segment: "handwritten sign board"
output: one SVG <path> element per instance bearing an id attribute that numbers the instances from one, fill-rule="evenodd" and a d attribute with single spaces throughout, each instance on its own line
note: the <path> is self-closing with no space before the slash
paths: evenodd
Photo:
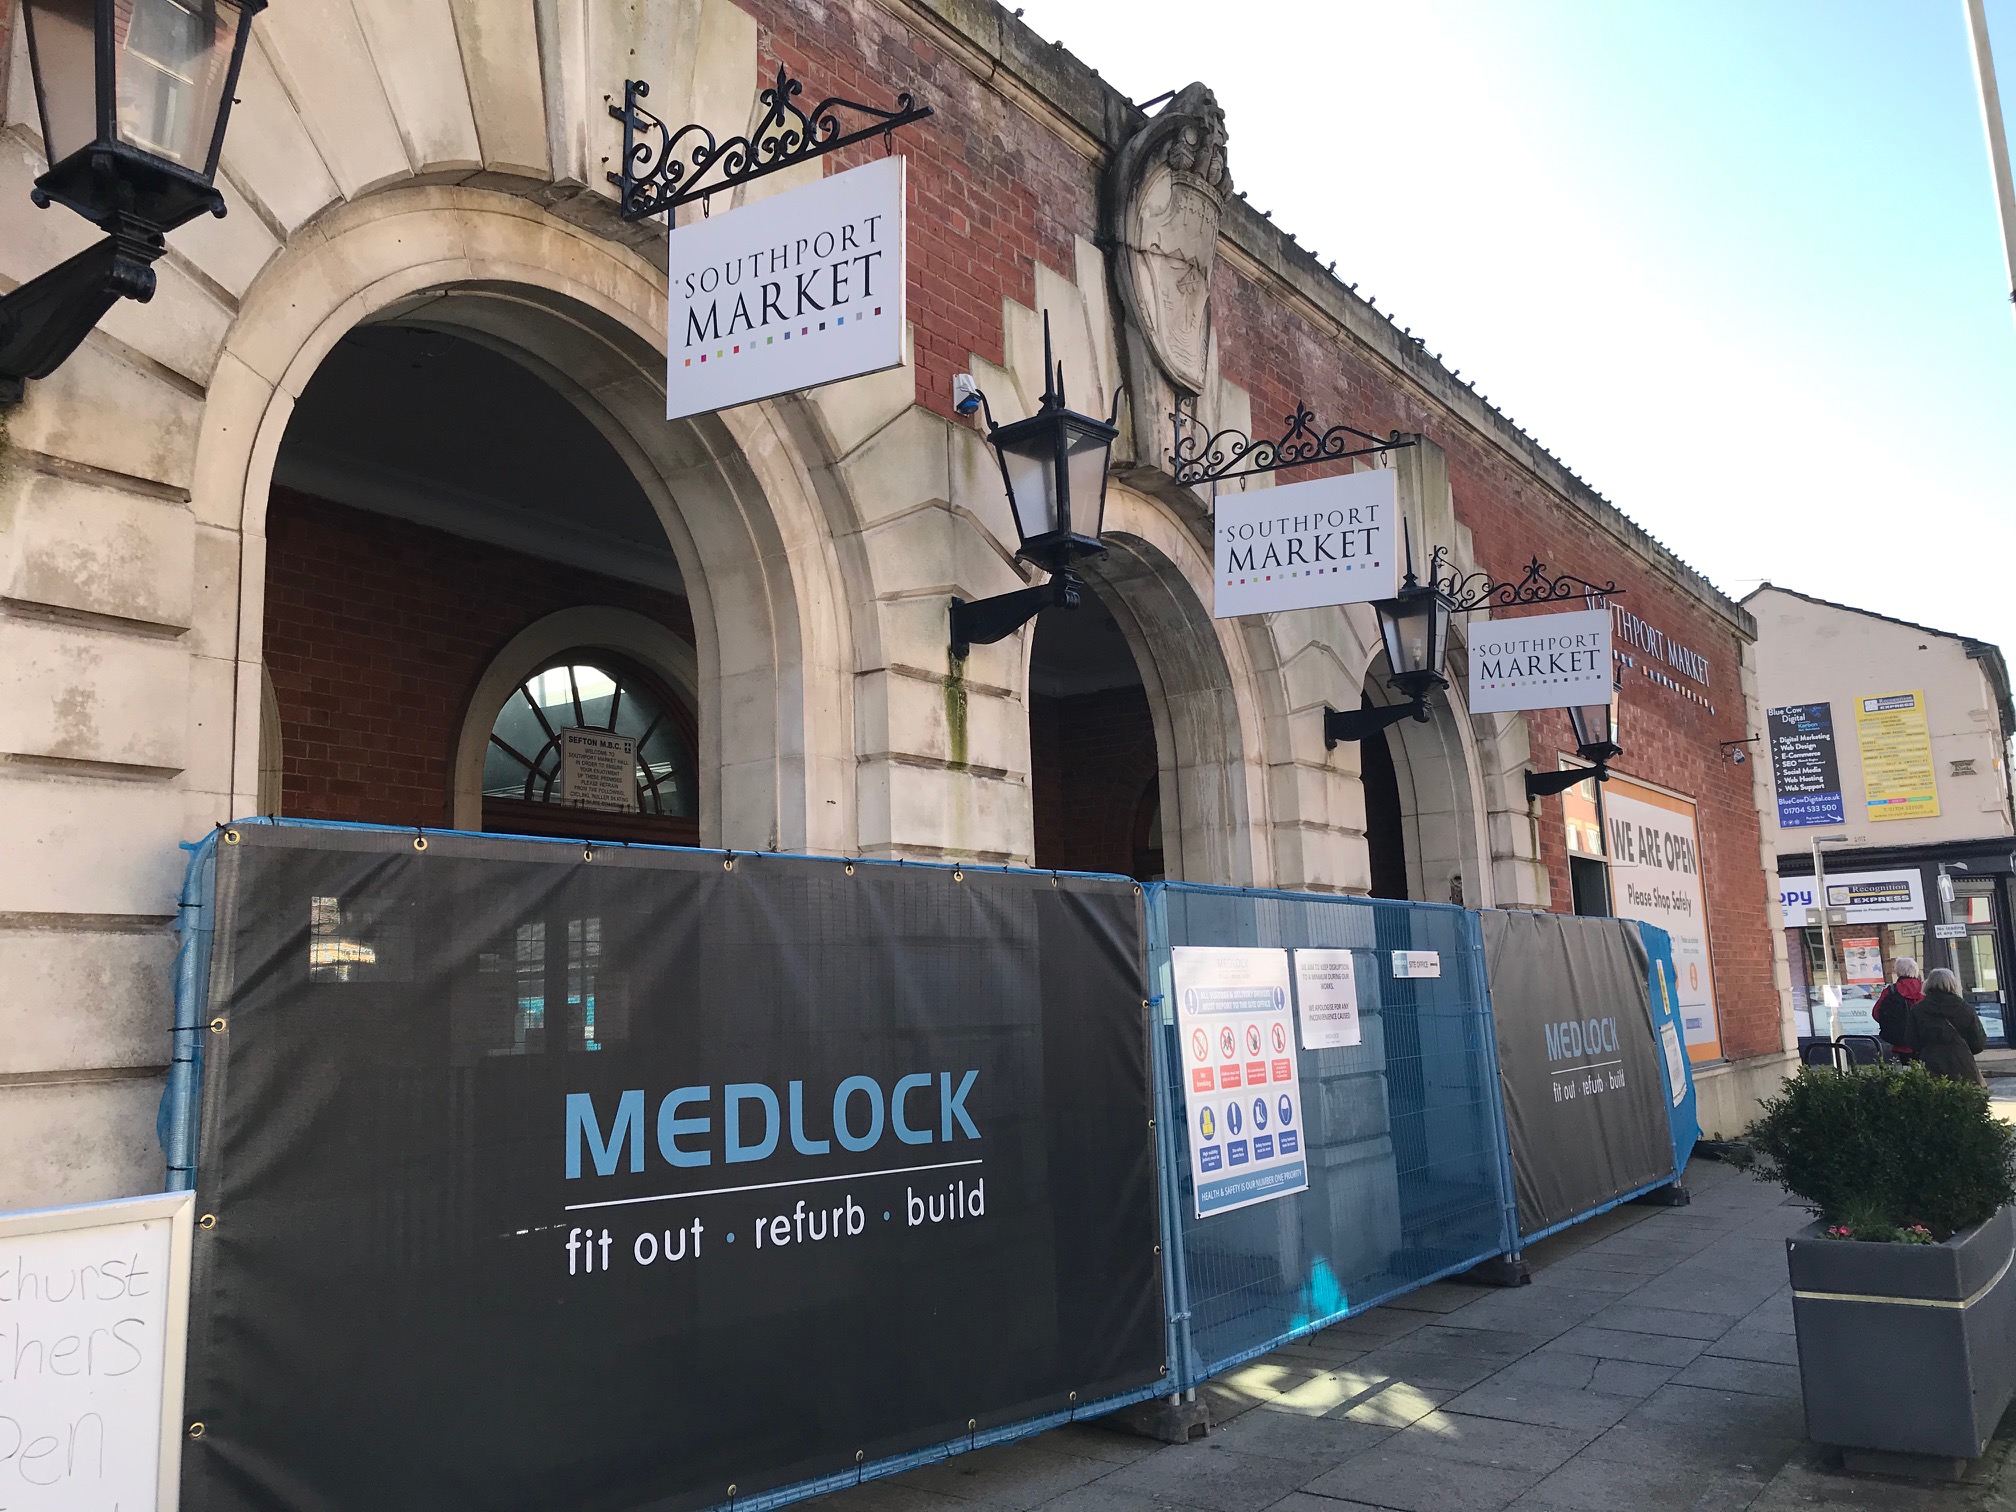
<path id="1" fill-rule="evenodd" d="M 178 1506 L 182 1403 L 193 1196 L 185 1192 L 65 1208 L 0 1214 L 0 1507 L 12 1512 L 170 1512 Z"/>
<path id="2" fill-rule="evenodd" d="M 571 806 L 611 812 L 636 812 L 640 808 L 636 770 L 637 739 L 606 730 L 575 728 L 559 731 L 556 737 L 561 766 L 560 777 L 560 801 Z"/>

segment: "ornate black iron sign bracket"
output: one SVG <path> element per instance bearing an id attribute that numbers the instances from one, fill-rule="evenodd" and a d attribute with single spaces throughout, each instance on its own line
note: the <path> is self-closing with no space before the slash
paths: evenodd
<path id="1" fill-rule="evenodd" d="M 628 222 L 663 213 L 874 136 L 933 115 L 932 107 L 917 104 L 909 92 L 898 95 L 893 109 L 886 110 L 838 97 L 828 97 L 807 111 L 794 103 L 803 86 L 780 67 L 774 85 L 759 92 L 764 116 L 748 134 L 721 140 L 697 122 L 672 131 L 640 103 L 650 92 L 645 80 L 626 80 L 623 105 L 609 105 L 609 114 L 624 124 L 622 167 L 606 175 L 620 190 L 621 217 Z M 865 118 L 865 124 L 852 124 L 842 112 Z"/>
<path id="2" fill-rule="evenodd" d="M 1437 546 L 1431 561 L 1431 585 L 1449 598 L 1452 612 L 1473 612 L 1480 609 L 1530 606 L 1564 602 L 1572 599 L 1595 600 L 1619 596 L 1626 592 L 1612 581 L 1600 586 L 1570 575 L 1549 576 L 1543 563 L 1535 556 L 1517 580 L 1504 582 L 1494 581 L 1483 571 L 1460 575 L 1449 561 L 1446 548 Z"/>
<path id="3" fill-rule="evenodd" d="M 1299 402 L 1295 414 L 1285 417 L 1286 433 L 1278 439 L 1256 438 L 1234 428 L 1210 433 L 1194 418 L 1172 410 L 1171 462 L 1176 483 L 1192 486 L 1324 462 L 1341 460 L 1412 446 L 1415 442 L 1397 431 L 1384 439 L 1346 424 L 1318 430 L 1315 414 Z"/>

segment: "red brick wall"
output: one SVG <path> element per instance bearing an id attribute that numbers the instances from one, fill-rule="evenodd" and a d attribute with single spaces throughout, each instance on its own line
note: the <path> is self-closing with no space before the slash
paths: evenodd
<path id="1" fill-rule="evenodd" d="M 950 379 L 970 366 L 969 353 L 1003 362 L 1002 297 L 1034 306 L 1036 261 L 1075 279 L 1073 236 L 1096 237 L 1098 168 L 998 92 L 985 86 L 926 35 L 868 0 L 740 0 L 759 23 L 759 85 L 769 87 L 780 63 L 807 85 L 801 108 L 833 94 L 885 107 L 907 89 L 937 114 L 897 132 L 897 150 L 908 157 L 908 311 L 915 335 L 918 402 L 951 418 Z M 882 156 L 883 142 L 876 137 L 836 154 L 829 174 Z"/>
<path id="2" fill-rule="evenodd" d="M 1621 770 L 1696 799 L 1722 1032 L 1727 1053 L 1738 1056 L 1777 1049 L 1779 1007 L 1772 979 L 1769 913 L 1748 769 L 1722 761 L 1718 742 L 1745 736 L 1733 630 L 1689 593 L 1662 581 L 1657 571 L 1428 400 L 1426 391 L 1220 258 L 1214 278 L 1214 318 L 1226 376 L 1252 394 L 1255 417 L 1283 417 L 1302 399 L 1324 420 L 1345 419 L 1376 434 L 1395 429 L 1425 433 L 1447 450 L 1458 515 L 1474 532 L 1479 559 L 1499 574 L 1515 573 L 1534 554 L 1581 577 L 1615 576 L 1633 613 L 1710 658 L 1712 713 L 1634 673 L 1623 696 Z M 925 28 L 868 0 L 740 0 L 760 24 L 763 74 L 785 62 L 815 95 L 838 94 L 880 103 L 907 87 L 938 108 L 938 115 L 900 133 L 910 172 L 910 317 L 916 332 L 918 402 L 947 414 L 949 380 L 973 352 L 998 362 L 1002 349 L 1001 299 L 1033 305 L 1036 262 L 1074 278 L 1073 235 L 1096 239 L 1099 166 L 1076 141 L 961 67 Z M 1558 909 L 1571 907 L 1559 802 L 1543 805 L 1541 842 Z M 1553 750 L 1571 748 L 1564 715 L 1536 718 L 1536 759 L 1551 766 Z M 1042 72 L 1052 60 L 1018 53 L 1013 69 Z M 882 150 L 872 142 L 849 150 L 842 167 Z M 1038 841 L 1058 819 L 1045 816 L 1038 794 Z M 1002 16 L 1003 36 L 1020 37 L 1019 23 Z"/>
<path id="3" fill-rule="evenodd" d="M 1339 418 L 1375 433 L 1420 432 L 1444 447 L 1458 519 L 1471 530 L 1478 561 L 1499 577 L 1513 577 L 1536 555 L 1555 570 L 1624 588 L 1619 604 L 1709 661 L 1709 687 L 1704 690 L 1669 666 L 1659 669 L 1709 701 L 1699 705 L 1643 675 L 1655 659 L 1624 646 L 1641 664 L 1627 671 L 1619 701 L 1620 743 L 1626 748 L 1615 769 L 1695 799 L 1719 1021 L 1725 1053 L 1735 1058 L 1778 1050 L 1780 1003 L 1773 978 L 1772 927 L 1750 769 L 1722 759 L 1720 742 L 1746 736 L 1736 633 L 1728 621 L 1521 468 L 1362 349 L 1322 332 L 1220 260 L 1213 288 L 1225 376 L 1252 392 L 1254 416 L 1285 414 L 1300 397 L 1322 418 Z M 1542 801 L 1539 833 L 1556 911 L 1572 911 L 1562 808 L 1557 798 Z M 1531 715 L 1535 764 L 1552 769 L 1556 753 L 1575 749 L 1565 712 Z"/>
<path id="4" fill-rule="evenodd" d="M 466 709 L 478 681 L 510 638 L 544 616 L 573 606 L 610 605 L 650 616 L 690 642 L 693 632 L 685 599 L 275 488 L 269 508 L 264 653 L 279 705 L 283 762 L 282 811 L 290 817 L 444 827 L 452 821 L 453 761 Z"/>
<path id="5" fill-rule="evenodd" d="M 1143 795 L 1158 776 L 1153 723 L 1145 691 L 1137 685 L 1066 697 L 1032 697 L 1029 704 L 1036 865 L 1054 869 L 1137 873 L 1136 830 Z"/>

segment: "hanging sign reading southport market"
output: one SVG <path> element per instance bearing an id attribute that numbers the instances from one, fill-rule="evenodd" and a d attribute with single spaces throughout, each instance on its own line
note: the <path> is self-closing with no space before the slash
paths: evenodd
<path id="1" fill-rule="evenodd" d="M 672 230 L 669 239 L 667 417 L 676 419 L 899 366 L 902 361 L 905 314 L 905 158 L 896 155 Z"/>
<path id="2" fill-rule="evenodd" d="M 183 1505 L 219 1512 L 272 1508 L 698 1509 L 1045 1414 L 1092 1407 L 1158 1383 L 1165 1358 L 1139 888 L 1123 880 L 637 849 L 438 835 L 419 853 L 410 834 L 246 824 L 216 854 L 215 938 L 207 1039 L 197 1211 L 218 1216 L 197 1254 L 188 1385 Z M 321 968 L 333 933 L 345 964 Z"/>
<path id="3" fill-rule="evenodd" d="M 1528 616 L 1473 625 L 1469 633 L 1469 704 L 1471 713 L 1508 712 L 1581 706 L 1608 702 L 1613 693 L 1610 609 L 1597 609 Z"/>
<path id="4" fill-rule="evenodd" d="M 1392 598 L 1399 591 L 1403 553 L 1397 521 L 1396 473 L 1390 469 L 1373 470 L 1221 496 L 1215 501 L 1215 568 L 1213 616 L 1221 618 Z"/>

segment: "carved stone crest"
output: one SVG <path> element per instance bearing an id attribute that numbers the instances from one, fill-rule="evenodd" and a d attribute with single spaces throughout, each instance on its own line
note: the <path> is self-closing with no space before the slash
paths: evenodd
<path id="1" fill-rule="evenodd" d="M 1204 389 L 1208 369 L 1210 282 L 1223 206 L 1231 191 L 1226 156 L 1227 137 L 1223 113 L 1208 86 L 1196 82 L 1184 88 L 1118 152 L 1109 173 L 1109 230 L 1114 246 L 1114 276 L 1125 317 L 1179 397 L 1194 397 Z"/>

